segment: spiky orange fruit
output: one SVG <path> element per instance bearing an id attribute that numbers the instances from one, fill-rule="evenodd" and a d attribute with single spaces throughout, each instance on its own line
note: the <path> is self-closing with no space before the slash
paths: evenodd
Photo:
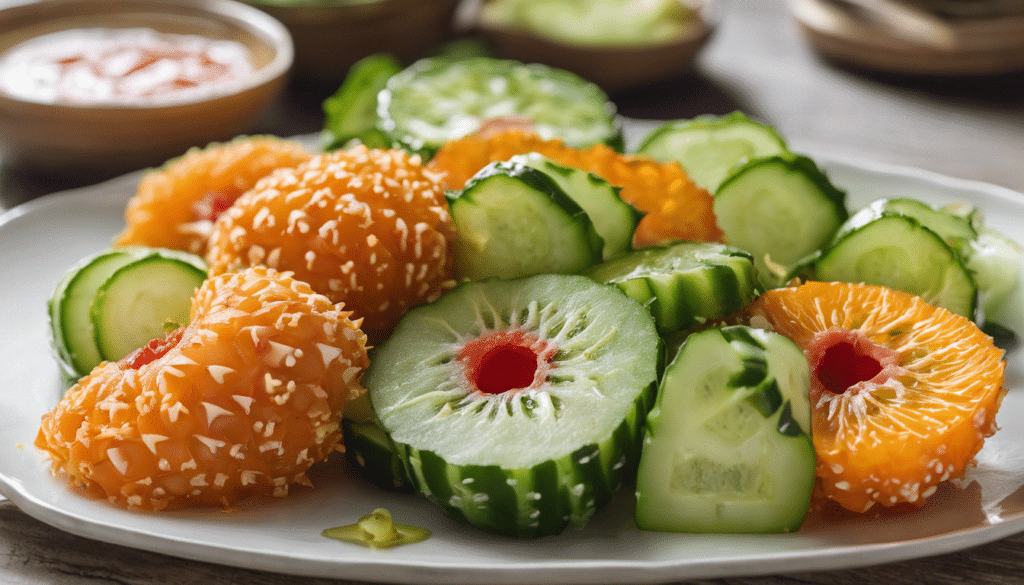
<path id="1" fill-rule="evenodd" d="M 261 178 L 277 168 L 295 166 L 311 157 L 300 143 L 270 136 L 241 137 L 229 142 L 191 150 L 184 155 L 144 175 L 125 212 L 126 228 L 115 240 L 115 246 L 137 245 L 177 249 L 199 254 L 205 252 L 205 244 L 217 216 Z"/>
<path id="2" fill-rule="evenodd" d="M 517 154 L 537 152 L 563 165 L 588 171 L 621 188 L 620 196 L 645 214 L 634 234 L 634 248 L 683 240 L 713 242 L 722 242 L 723 235 L 715 220 L 712 196 L 693 182 L 679 164 L 659 161 L 638 155 L 624 155 L 605 145 L 597 145 L 584 149 L 571 148 L 558 139 L 547 140 L 527 130 L 512 127 L 507 129 L 471 135 L 445 144 L 429 163 L 430 168 L 446 173 L 445 179 L 451 189 L 461 189 L 474 174 L 491 162 L 507 160 Z"/>
<path id="3" fill-rule="evenodd" d="M 1003 352 L 968 319 L 928 304 L 917 296 L 879 286 L 859 284 L 809 282 L 799 286 L 768 291 L 744 310 L 750 325 L 782 333 L 803 348 L 811 370 L 812 435 L 818 460 L 817 471 L 821 494 L 851 511 L 864 512 L 877 503 L 888 507 L 905 501 L 920 506 L 940 482 L 963 475 L 986 438 L 996 432 L 995 417 L 1005 391 Z"/>
<path id="4" fill-rule="evenodd" d="M 289 271 L 316 291 L 352 310 L 373 342 L 378 342 L 410 307 L 434 300 L 453 285 L 452 242 L 455 232 L 439 176 L 423 167 L 419 159 L 400 151 L 359 148 L 316 156 L 298 167 L 278 169 L 237 200 L 218 220 L 209 242 L 207 257 L 212 275 L 258 264 Z"/>
<path id="5" fill-rule="evenodd" d="M 308 483 L 304 472 L 333 453 L 341 438 L 340 418 L 349 400 L 362 396 L 361 375 L 368 363 L 365 337 L 343 309 L 298 280 L 269 269 L 255 268 L 206 280 L 194 298 L 188 325 L 116 362 L 104 362 L 70 389 L 51 413 L 44 415 L 35 444 L 52 459 L 53 472 L 64 472 L 73 485 L 119 505 L 148 510 L 210 504 L 228 505 L 249 494 L 287 495 L 290 483 Z"/>

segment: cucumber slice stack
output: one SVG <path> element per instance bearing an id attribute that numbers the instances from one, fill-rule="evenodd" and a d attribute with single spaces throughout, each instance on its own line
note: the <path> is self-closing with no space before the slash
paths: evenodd
<path id="1" fill-rule="evenodd" d="M 107 250 L 86 258 L 66 273 L 58 284 L 48 305 L 53 348 L 66 375 L 74 379 L 84 376 L 103 361 L 116 361 L 155 338 L 163 337 L 169 324 L 186 325 L 193 292 L 206 279 L 206 263 L 197 256 L 178 251 L 139 247 L 126 247 Z"/>
<path id="2" fill-rule="evenodd" d="M 620 189 L 594 174 L 578 169 L 560 165 L 538 153 L 514 156 L 509 162 L 525 164 L 543 172 L 556 182 L 560 188 L 584 210 L 594 225 L 595 229 L 603 240 L 602 259 L 607 260 L 630 250 L 632 246 L 633 233 L 643 214 L 619 197 Z"/>
<path id="3" fill-rule="evenodd" d="M 684 532 L 743 533 L 790 532 L 798 529 L 808 511 L 815 478 L 816 459 L 810 433 L 809 373 L 807 361 L 799 347 L 781 335 L 743 326 L 705 329 L 689 336 L 664 374 L 656 403 L 648 417 L 644 447 L 637 478 L 636 526 L 645 530 Z"/>
<path id="4" fill-rule="evenodd" d="M 506 117 L 531 119 L 536 131 L 545 139 L 559 138 L 570 146 L 583 147 L 601 143 L 621 148 L 621 130 L 615 118 L 615 107 L 599 87 L 570 72 L 542 65 L 483 57 L 454 60 L 442 57 L 420 59 L 391 78 L 377 97 L 377 127 L 397 146 L 429 158 L 446 142 L 476 132 L 484 120 Z"/>
<path id="5" fill-rule="evenodd" d="M 742 308 L 757 297 L 756 277 L 753 258 L 749 252 L 728 245 L 708 243 L 680 242 L 669 246 L 644 248 L 598 265 L 588 271 L 587 275 L 599 282 L 615 285 L 631 298 L 649 309 L 660 333 L 671 333 L 725 317 Z"/>
<path id="6" fill-rule="evenodd" d="M 381 426 L 390 436 L 415 488 L 447 513 L 487 531 L 511 536 L 536 537 L 558 533 L 570 524 L 582 526 L 636 470 L 644 419 L 653 397 L 661 341 L 646 310 L 614 289 L 579 275 L 542 275 L 518 280 L 490 280 L 464 283 L 431 304 L 414 309 L 400 323 L 391 337 L 377 349 L 363 380 Z"/>
<path id="7" fill-rule="evenodd" d="M 507 279 L 546 273 L 572 274 L 580 272 L 600 261 L 604 245 L 588 214 L 545 173 L 515 160 L 491 163 L 475 175 L 461 191 L 449 192 L 447 196 L 457 233 L 454 249 L 456 273 L 463 278 L 476 279 L 498 277 Z"/>

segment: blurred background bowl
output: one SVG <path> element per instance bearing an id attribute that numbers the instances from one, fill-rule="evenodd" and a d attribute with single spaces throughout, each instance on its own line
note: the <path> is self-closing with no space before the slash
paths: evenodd
<path id="1" fill-rule="evenodd" d="M 293 74 L 296 79 L 336 88 L 343 80 L 350 66 L 362 58 L 374 53 L 389 52 L 403 62 L 408 63 L 427 54 L 453 35 L 453 22 L 460 0 L 244 0 L 249 4 L 263 10 L 282 22 L 291 33 L 295 44 L 295 63 Z"/>
<path id="2" fill-rule="evenodd" d="M 537 32 L 517 24 L 493 22 L 481 17 L 487 9 L 487 5 L 496 0 L 477 0 L 481 3 L 470 17 L 473 31 L 489 41 L 497 56 L 527 62 L 537 62 L 574 72 L 612 93 L 679 75 L 689 69 L 696 54 L 707 43 L 714 29 L 713 1 L 707 0 L 697 3 L 679 1 L 690 13 L 691 19 L 683 33 L 658 41 L 611 42 L 604 44 L 593 42 L 579 43 Z M 600 4 L 592 3 L 598 10 Z"/>
<path id="3" fill-rule="evenodd" d="M 149 28 L 161 33 L 197 35 L 217 40 L 234 40 L 245 46 L 254 73 L 242 82 L 176 101 L 146 103 L 81 105 L 31 101 L 0 91 L 0 153 L 6 166 L 32 171 L 109 175 L 159 164 L 193 147 L 228 139 L 250 130 L 283 89 L 293 60 L 293 43 L 286 29 L 267 14 L 234 0 L 197 0 L 186 3 L 169 0 L 45 0 L 0 10 L 0 56 L 16 44 L 44 34 L 83 28 L 123 29 Z"/>

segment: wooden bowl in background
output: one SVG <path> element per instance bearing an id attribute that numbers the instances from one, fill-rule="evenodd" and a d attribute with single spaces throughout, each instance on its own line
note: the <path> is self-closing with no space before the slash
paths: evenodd
<path id="1" fill-rule="evenodd" d="M 0 53 L 23 41 L 45 34 L 80 28 L 149 28 L 163 33 L 186 34 L 239 42 L 247 49 L 254 72 L 245 82 L 190 98 L 167 102 L 85 105 L 31 101 L 0 91 L 0 152 L 6 165 L 36 171 L 97 174 L 112 174 L 156 165 L 186 152 L 190 147 L 226 140 L 249 131 L 284 87 L 293 58 L 293 45 L 286 28 L 263 12 L 233 0 L 197 0 L 187 3 L 170 0 L 47 0 L 0 10 Z"/>

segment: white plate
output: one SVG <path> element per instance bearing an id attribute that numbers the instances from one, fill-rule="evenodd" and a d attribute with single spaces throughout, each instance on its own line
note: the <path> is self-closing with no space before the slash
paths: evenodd
<path id="1" fill-rule="evenodd" d="M 388 494 L 342 473 L 341 461 L 326 465 L 313 474 L 315 489 L 296 488 L 288 499 L 247 501 L 233 513 L 206 509 L 154 514 L 128 512 L 79 496 L 51 477 L 45 462 L 32 446 L 41 415 L 53 407 L 63 389 L 58 370 L 48 351 L 44 303 L 64 270 L 85 255 L 104 248 L 121 226 L 122 208 L 138 176 L 129 176 L 98 186 L 38 199 L 0 216 L 0 413 L 0 491 L 28 514 L 64 530 L 93 539 L 209 562 L 303 575 L 407 583 L 645 583 L 737 575 L 843 568 L 943 553 L 987 542 L 1024 530 L 1024 358 L 1019 351 L 1010 352 L 1007 383 L 1010 389 L 997 420 L 1002 428 L 985 446 L 965 488 L 943 486 L 922 509 L 901 514 L 811 515 L 799 532 L 785 536 L 645 534 L 632 527 L 630 495 L 623 493 L 585 529 L 534 541 L 519 541 L 490 535 L 452 522 L 416 496 Z M 992 226 L 1024 242 L 1024 196 L 995 186 L 951 179 L 923 172 L 819 156 L 837 184 L 849 190 L 851 209 L 883 196 L 910 196 L 936 203 L 967 200 L 983 206 Z M 422 544 L 376 552 L 320 537 L 322 529 L 352 522 L 379 505 L 390 509 L 398 521 L 431 528 L 435 535 Z"/>

